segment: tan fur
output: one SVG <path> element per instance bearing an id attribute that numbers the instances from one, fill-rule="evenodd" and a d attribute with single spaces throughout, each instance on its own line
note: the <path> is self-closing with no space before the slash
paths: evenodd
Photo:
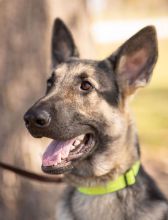
<path id="1" fill-rule="evenodd" d="M 72 174 L 66 174 L 66 180 L 72 184 L 76 186 L 80 185 L 87 186 L 92 186 L 96 185 L 105 181 L 112 180 L 123 173 L 130 168 L 134 162 L 138 159 L 138 155 L 136 150 L 134 146 L 135 140 L 135 132 L 134 125 L 131 118 L 127 114 L 123 116 L 125 120 L 125 126 L 122 122 L 120 128 L 116 128 L 114 126 L 110 126 L 110 122 L 109 118 L 105 118 L 109 121 L 109 126 L 106 131 L 110 135 L 116 133 L 116 139 L 108 147 L 105 152 L 97 153 L 94 154 L 89 164 L 82 166 L 82 161 L 78 166 L 80 170 L 85 169 L 86 172 L 88 165 L 88 170 L 92 167 L 93 171 L 92 175 L 77 176 Z M 111 112 L 110 117 L 116 117 L 116 121 L 115 125 L 116 125 L 119 120 L 118 116 Z M 119 162 L 122 161 L 122 163 Z"/>
<path id="2" fill-rule="evenodd" d="M 125 108 L 125 105 L 115 108 L 109 105 L 105 100 L 98 97 L 96 92 L 94 92 L 89 96 L 89 100 L 85 103 L 85 100 L 78 99 L 78 97 L 73 90 L 73 88 L 68 89 L 66 86 L 70 83 L 66 83 L 71 80 L 72 76 L 77 75 L 83 72 L 87 72 L 89 79 L 93 81 L 98 88 L 98 84 L 94 78 L 94 69 L 88 65 L 81 64 L 73 66 L 69 68 L 67 64 L 63 64 L 58 67 L 56 71 L 58 75 L 57 76 L 61 82 L 59 86 L 65 87 L 64 92 L 59 94 L 64 101 L 64 103 L 69 103 L 73 102 L 76 107 L 78 112 L 84 116 L 89 118 L 93 118 L 97 116 L 101 118 L 105 121 L 107 126 L 104 129 L 104 133 L 114 138 L 113 142 L 109 145 L 105 152 L 101 153 L 95 153 L 89 163 L 87 164 L 84 162 L 77 163 L 79 170 L 85 170 L 80 176 L 76 176 L 72 174 L 68 174 L 66 179 L 73 185 L 95 185 L 99 182 L 103 181 L 110 179 L 114 179 L 121 174 L 127 170 L 138 158 L 137 153 L 134 148 L 135 137 L 134 126 L 132 126 L 132 120 Z M 58 91 L 53 91 L 47 97 L 51 98 Z M 120 161 L 122 161 L 122 166 L 120 165 Z M 91 174 L 89 170 L 93 171 Z M 59 85 L 56 89 L 58 89 Z M 70 75 L 71 77 L 67 76 Z"/>
<path id="3" fill-rule="evenodd" d="M 149 177 L 141 166 L 134 185 L 129 185 L 124 189 L 109 194 L 89 196 L 81 193 L 76 188 L 84 186 L 84 187 L 104 185 L 109 181 L 114 180 L 121 175 L 124 175 L 139 158 L 139 144 L 136 131 L 128 106 L 129 97 L 134 93 L 137 88 L 145 85 L 149 80 L 155 63 L 157 59 L 157 49 L 156 34 L 153 27 L 148 27 L 143 29 L 123 44 L 118 51 L 103 61 L 79 60 L 77 56 L 74 42 L 65 25 L 58 18 L 54 26 L 55 28 L 53 40 L 53 59 L 57 65 L 55 71 L 55 78 L 51 79 L 53 83 L 45 97 L 40 100 L 39 103 L 43 102 L 52 109 L 50 125 L 43 126 L 47 136 L 61 140 L 67 140 L 82 134 L 89 134 L 94 140 L 91 145 L 87 145 L 82 148 L 81 155 L 74 160 L 68 161 L 70 165 L 68 167 L 66 161 L 51 167 L 42 166 L 43 170 L 49 172 L 61 173 L 67 171 L 64 176 L 65 181 L 70 185 L 65 191 L 57 213 L 57 219 L 66 220 L 113 220 L 152 220 L 165 220 L 167 206 L 163 196 L 159 192 L 153 181 Z M 92 84 L 91 89 L 82 89 L 82 81 L 89 80 Z M 68 60 L 68 55 L 72 56 Z M 30 122 L 30 126 L 35 125 Z M 37 102 L 34 109 L 38 104 Z"/>

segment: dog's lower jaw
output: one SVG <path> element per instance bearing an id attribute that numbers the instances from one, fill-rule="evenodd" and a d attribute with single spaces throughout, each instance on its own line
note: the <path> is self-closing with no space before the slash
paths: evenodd
<path id="1" fill-rule="evenodd" d="M 65 180 L 71 185 L 77 187 L 81 186 L 86 187 L 99 185 L 115 179 L 119 176 L 123 174 L 140 158 L 139 151 L 139 145 L 137 135 L 135 131 L 133 123 L 129 121 L 125 134 L 123 134 L 117 142 L 113 142 L 109 143 L 109 148 L 107 148 L 105 153 L 101 152 L 96 152 L 89 158 L 86 159 L 77 163 L 74 168 L 69 173 L 65 174 Z"/>

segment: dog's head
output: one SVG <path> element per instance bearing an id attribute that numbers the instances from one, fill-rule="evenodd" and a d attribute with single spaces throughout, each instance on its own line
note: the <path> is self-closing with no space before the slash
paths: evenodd
<path id="1" fill-rule="evenodd" d="M 80 59 L 79 54 L 74 42 L 71 34 L 65 25 L 60 19 L 56 19 L 53 30 L 52 43 L 52 62 L 53 66 L 50 77 L 47 81 L 47 86 L 46 95 L 37 101 L 25 114 L 24 119 L 29 132 L 35 137 L 47 137 L 53 139 L 51 143 L 47 148 L 42 159 L 42 168 L 45 172 L 54 173 L 62 173 L 75 167 L 82 161 L 89 160 L 98 176 L 105 173 L 96 167 L 97 161 L 101 155 L 106 160 L 105 155 L 112 153 L 108 150 L 113 148 L 112 152 L 117 152 L 117 146 L 110 146 L 117 141 L 124 143 L 124 136 L 126 135 L 128 127 L 126 104 L 127 98 L 135 92 L 138 87 L 143 87 L 149 82 L 154 65 L 157 59 L 157 43 L 155 29 L 151 26 L 146 27 L 124 43 L 119 49 L 106 59 L 99 61 Z M 99 162 L 100 165 L 102 159 Z"/>

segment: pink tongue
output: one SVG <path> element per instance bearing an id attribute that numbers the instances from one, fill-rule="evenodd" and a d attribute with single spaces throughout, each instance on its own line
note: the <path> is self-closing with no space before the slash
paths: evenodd
<path id="1" fill-rule="evenodd" d="M 47 166 L 57 165 L 57 164 L 61 162 L 61 158 L 63 159 L 68 157 L 71 147 L 75 139 L 76 138 L 65 141 L 61 141 L 53 140 L 49 145 L 44 153 L 42 157 L 42 165 Z"/>

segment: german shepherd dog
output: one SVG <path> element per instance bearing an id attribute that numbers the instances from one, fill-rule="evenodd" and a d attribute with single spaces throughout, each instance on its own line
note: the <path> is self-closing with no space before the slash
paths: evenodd
<path id="1" fill-rule="evenodd" d="M 118 178 L 123 177 L 133 166 L 138 161 L 140 161 L 140 153 L 138 137 L 129 109 L 128 104 L 130 98 L 139 87 L 144 87 L 150 80 L 154 66 L 157 60 L 158 53 L 156 33 L 154 26 L 147 26 L 141 30 L 128 40 L 116 51 L 104 60 L 98 61 L 79 58 L 79 54 L 74 42 L 72 35 L 66 26 L 60 19 L 56 19 L 54 23 L 52 41 L 52 66 L 51 75 L 47 82 L 47 88 L 46 95 L 38 100 L 25 114 L 24 119 L 29 132 L 36 138 L 47 137 L 53 139 L 44 153 L 42 159 L 42 170 L 47 173 L 52 174 L 63 174 L 68 186 L 58 206 L 56 219 L 63 220 L 168 220 L 168 204 L 166 199 L 150 176 L 145 171 L 141 164 L 139 170 L 134 176 L 135 180 L 133 184 L 126 184 L 120 189 L 99 193 L 99 188 L 106 189 L 107 184 L 111 182 L 118 186 Z M 79 189 L 83 187 L 85 193 Z M 87 192 L 92 189 L 90 194 Z"/>

